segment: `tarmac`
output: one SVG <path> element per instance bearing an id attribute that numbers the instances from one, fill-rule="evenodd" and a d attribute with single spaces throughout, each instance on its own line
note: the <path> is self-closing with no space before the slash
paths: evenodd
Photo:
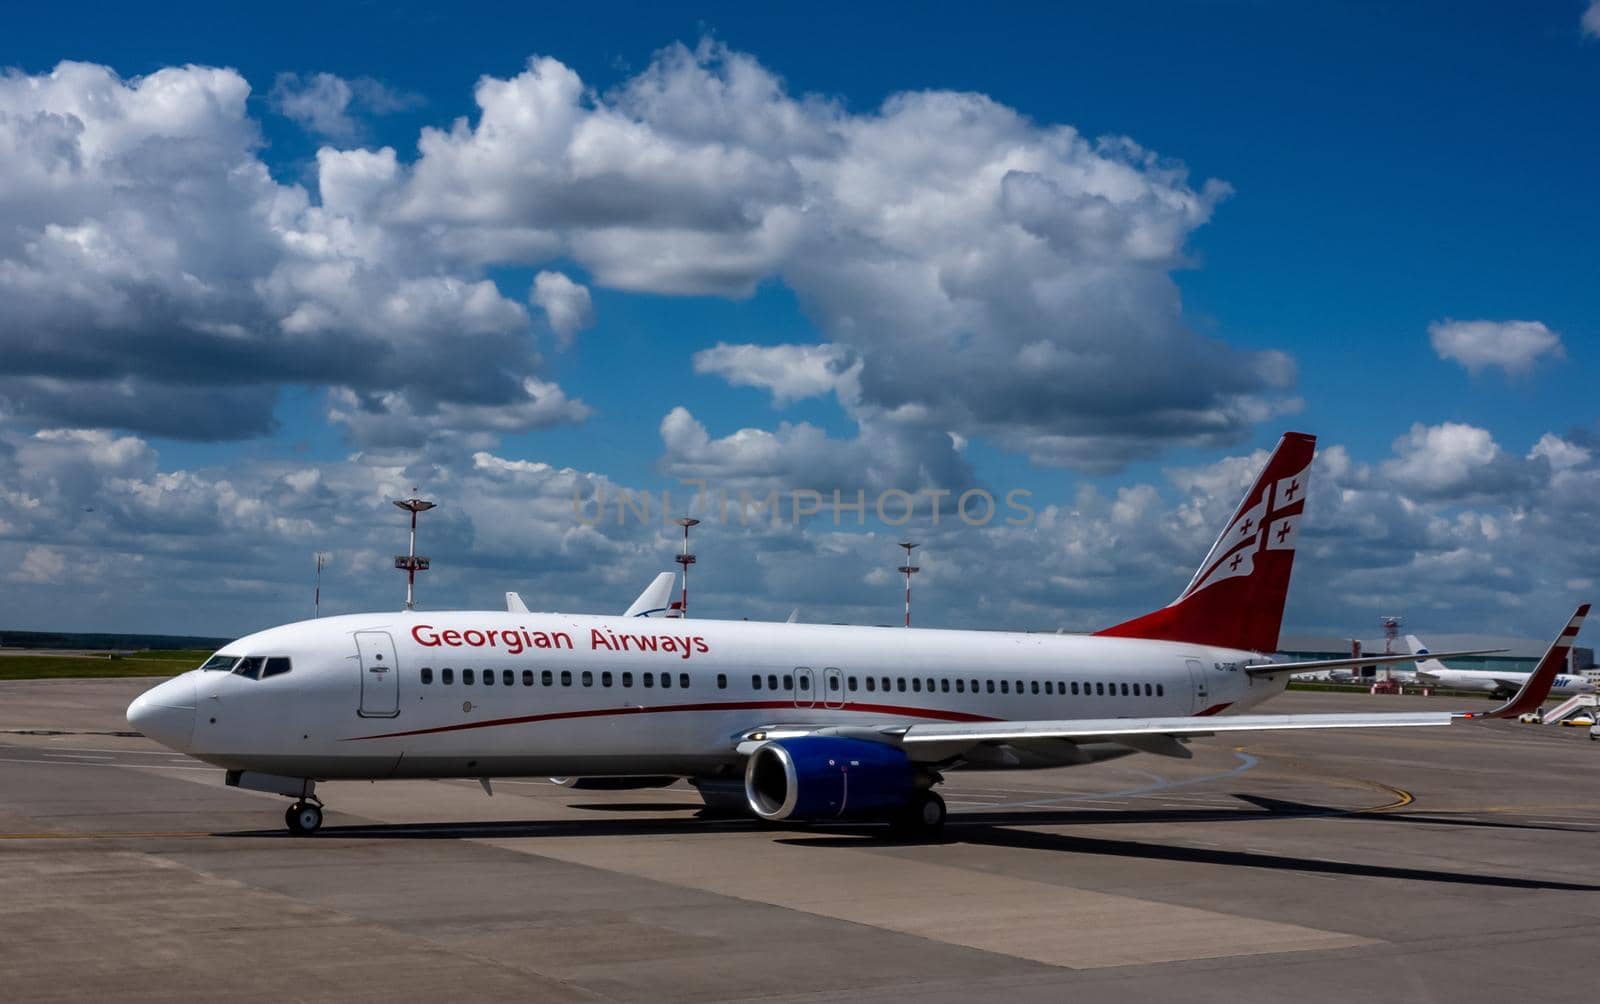
<path id="1" fill-rule="evenodd" d="M 492 799 L 473 781 L 322 784 L 327 823 L 315 838 L 290 838 L 281 825 L 287 799 L 223 787 L 221 773 L 129 733 L 122 710 L 152 679 L 0 682 L 0 998 L 31 1001 L 130 1000 L 905 1001 L 1126 1001 L 1474 1001 L 1590 999 L 1585 973 L 1600 933 L 1600 875 L 1595 874 L 1600 788 L 1587 730 L 1493 722 L 1427 729 L 1197 739 L 1191 761 L 1144 755 L 1090 767 L 1031 772 L 951 774 L 942 789 L 952 812 L 944 840 L 927 844 L 893 842 L 873 827 L 766 828 L 751 821 L 698 818 L 699 798 L 685 786 L 634 792 L 576 791 L 538 779 L 496 782 Z M 1451 699 L 1291 692 L 1262 709 L 1275 712 L 1440 709 Z"/>

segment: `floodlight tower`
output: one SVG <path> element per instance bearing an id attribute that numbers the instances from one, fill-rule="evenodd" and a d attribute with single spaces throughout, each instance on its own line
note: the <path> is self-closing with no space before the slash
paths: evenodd
<path id="1" fill-rule="evenodd" d="M 1403 623 L 1403 616 L 1386 615 L 1380 618 L 1384 631 L 1386 655 L 1394 654 L 1394 648 L 1398 635 L 1399 630 Z M 1384 670 L 1384 678 L 1389 680 L 1393 678 L 1392 664 L 1386 664 Z"/>
<path id="2" fill-rule="evenodd" d="M 314 598 L 314 619 L 320 616 L 320 581 L 327 554 L 319 551 L 315 553 L 315 575 Z"/>
<path id="3" fill-rule="evenodd" d="M 416 535 L 418 514 L 436 507 L 437 503 L 415 497 L 402 500 L 393 500 L 394 506 L 410 512 L 410 540 L 408 554 L 395 556 L 395 568 L 407 571 L 407 590 L 405 610 L 414 610 L 414 580 L 416 572 L 429 569 L 429 558 L 416 554 Z"/>
<path id="4" fill-rule="evenodd" d="M 906 551 L 906 561 L 904 565 L 899 566 L 897 570 L 905 575 L 905 613 L 904 626 L 909 628 L 911 624 L 911 606 L 912 576 L 921 570 L 919 566 L 912 564 L 912 551 L 920 544 L 912 541 L 903 541 L 898 545 Z"/>
<path id="5" fill-rule="evenodd" d="M 696 562 L 696 556 L 689 551 L 689 536 L 691 527 L 698 525 L 701 521 L 693 517 L 685 516 L 676 520 L 677 524 L 683 528 L 683 539 L 682 552 L 673 559 L 682 567 L 682 587 L 680 603 L 680 616 L 687 619 L 688 599 L 688 567 Z"/>

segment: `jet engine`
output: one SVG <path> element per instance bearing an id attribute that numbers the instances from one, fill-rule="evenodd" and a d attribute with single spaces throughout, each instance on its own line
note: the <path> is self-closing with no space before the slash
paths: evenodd
<path id="1" fill-rule="evenodd" d="M 751 811 L 768 821 L 802 821 L 848 819 L 883 819 L 901 812 L 916 798 L 915 771 L 906 754 L 897 747 L 867 740 L 824 736 L 808 736 L 769 741 L 756 749 L 747 760 L 744 791 Z"/>

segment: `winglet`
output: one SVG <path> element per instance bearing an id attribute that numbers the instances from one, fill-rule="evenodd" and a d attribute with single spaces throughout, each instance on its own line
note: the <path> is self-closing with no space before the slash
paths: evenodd
<path id="1" fill-rule="evenodd" d="M 1515 695 L 1503 705 L 1489 712 L 1465 714 L 1466 718 L 1512 718 L 1537 710 L 1548 697 L 1556 677 L 1561 672 L 1577 634 L 1591 607 L 1586 603 L 1579 606 L 1574 614 Z"/>
<path id="2" fill-rule="evenodd" d="M 519 594 L 513 591 L 507 591 L 505 595 L 507 611 L 514 613 L 529 613 L 528 609 Z"/>

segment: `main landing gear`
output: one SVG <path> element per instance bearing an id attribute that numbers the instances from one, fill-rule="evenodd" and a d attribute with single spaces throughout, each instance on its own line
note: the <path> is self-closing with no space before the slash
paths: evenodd
<path id="1" fill-rule="evenodd" d="M 924 790 L 917 793 L 890 821 L 890 831 L 896 836 L 906 838 L 931 838 L 941 834 L 947 815 L 945 802 L 939 794 L 930 790 Z"/>
<path id="2" fill-rule="evenodd" d="M 304 800 L 293 803 L 286 811 L 285 822 L 290 832 L 297 836 L 308 836 L 320 829 L 323 819 L 323 811 L 320 802 Z"/>

